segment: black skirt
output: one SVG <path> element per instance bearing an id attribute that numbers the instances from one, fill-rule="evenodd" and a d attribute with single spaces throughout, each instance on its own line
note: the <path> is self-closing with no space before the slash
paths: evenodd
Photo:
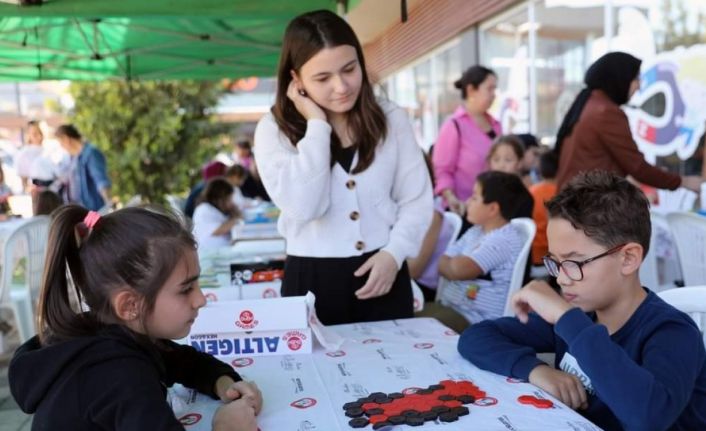
<path id="1" fill-rule="evenodd" d="M 380 297 L 363 300 L 356 299 L 355 292 L 367 282 L 368 274 L 361 277 L 354 276 L 354 272 L 370 257 L 377 252 L 373 251 L 357 256 L 342 258 L 327 258 L 287 256 L 285 263 L 282 296 L 301 296 L 310 291 L 316 295 L 316 311 L 319 318 L 324 325 L 385 320 L 413 317 L 413 301 L 410 278 L 406 262 L 400 269 L 389 293 Z"/>

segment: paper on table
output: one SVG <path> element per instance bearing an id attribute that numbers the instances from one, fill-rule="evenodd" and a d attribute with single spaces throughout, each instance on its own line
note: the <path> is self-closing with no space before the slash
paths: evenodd
<path id="1" fill-rule="evenodd" d="M 309 325 L 316 338 L 326 351 L 334 351 L 340 349 L 345 340 L 344 338 L 334 331 L 324 326 L 317 317 L 315 309 L 315 295 L 309 291 L 306 296 L 305 300 L 307 307 Z"/>

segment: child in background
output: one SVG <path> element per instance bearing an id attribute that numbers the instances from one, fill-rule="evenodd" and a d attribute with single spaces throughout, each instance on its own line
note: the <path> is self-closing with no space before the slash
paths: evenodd
<path id="1" fill-rule="evenodd" d="M 496 139 L 491 148 L 487 158 L 490 170 L 503 172 L 520 176 L 522 173 L 522 162 L 524 155 L 524 146 L 522 142 L 517 136 L 511 135 L 503 135 Z"/>
<path id="2" fill-rule="evenodd" d="M 224 177 L 216 177 L 208 181 L 193 215 L 193 232 L 200 251 L 229 246 L 231 245 L 231 230 L 240 218 L 241 213 L 233 201 L 234 187 Z"/>
<path id="3" fill-rule="evenodd" d="M 254 201 L 244 196 L 241 190 L 241 188 L 244 184 L 248 176 L 246 168 L 237 164 L 235 164 L 227 168 L 224 175 L 225 179 L 233 186 L 233 194 L 232 198 L 233 202 L 237 208 L 244 208 L 250 205 L 250 202 L 254 202 Z"/>
<path id="4" fill-rule="evenodd" d="M 523 144 L 524 154 L 521 164 L 521 175 L 523 182 L 528 188 L 532 185 L 538 183 L 541 179 L 539 169 L 539 158 L 542 152 L 537 139 L 533 134 L 526 133 L 516 135 Z"/>
<path id="5" fill-rule="evenodd" d="M 69 205 L 58 210 L 53 217 L 38 309 L 38 334 L 20 347 L 13 357 L 9 370 L 9 381 L 12 395 L 25 413 L 34 413 L 32 429 L 131 430 L 183 430 L 166 400 L 168 386 L 179 383 L 227 403 L 215 411 L 213 430 L 256 431 L 255 416 L 261 407 L 262 399 L 257 387 L 244 381 L 230 366 L 187 345 L 180 345 L 168 340 L 183 338 L 188 334 L 200 308 L 207 303 L 197 282 L 200 270 L 193 237 L 175 218 L 149 209 L 130 207 L 102 216 L 77 205 Z M 89 311 L 80 311 L 73 304 L 85 303 Z"/>
<path id="6" fill-rule="evenodd" d="M 549 253 L 544 264 L 561 287 L 562 297 L 543 281 L 533 281 L 514 295 L 512 302 L 518 317 L 507 317 L 474 325 L 461 335 L 458 348 L 461 355 L 479 367 L 493 372 L 526 380 L 553 395 L 604 430 L 706 430 L 706 353 L 701 334 L 691 318 L 665 302 L 653 292 L 640 286 L 639 269 L 650 243 L 650 220 L 649 205 L 644 195 L 626 180 L 612 173 L 594 171 L 578 176 L 564 187 L 561 192 L 546 204 L 549 215 L 548 229 Z M 554 351 L 556 369 L 545 364 L 535 354 Z"/>
<path id="7" fill-rule="evenodd" d="M 543 257 L 547 254 L 548 250 L 546 231 L 547 225 L 547 213 L 544 203 L 556 195 L 557 191 L 557 187 L 555 179 L 558 168 L 558 159 L 555 152 L 548 150 L 541 154 L 539 160 L 539 167 L 542 180 L 528 188 L 534 200 L 534 205 L 532 217 L 536 225 L 536 232 L 531 251 L 532 261 L 533 265 L 542 265 L 543 261 Z"/>
<path id="8" fill-rule="evenodd" d="M 502 316 L 514 266 L 523 244 L 522 234 L 510 222 L 518 208 L 531 202 L 531 196 L 517 175 L 494 171 L 487 171 L 478 176 L 473 193 L 467 204 L 466 218 L 474 225 L 466 233 L 449 248 L 439 261 L 439 273 L 451 282 L 441 292 L 441 303 L 464 317 L 466 321 L 474 323 Z"/>
<path id="9" fill-rule="evenodd" d="M 504 172 L 510 174 L 517 175 L 521 179 L 524 153 L 524 145 L 520 139 L 514 135 L 504 135 L 497 138 L 491 148 L 488 156 L 489 170 Z M 512 218 L 522 217 L 531 218 L 533 209 L 533 200 L 526 200 L 523 205 L 517 207 L 515 212 L 512 216 Z M 530 262 L 528 258 L 528 265 L 525 276 L 526 280 L 529 274 Z"/>

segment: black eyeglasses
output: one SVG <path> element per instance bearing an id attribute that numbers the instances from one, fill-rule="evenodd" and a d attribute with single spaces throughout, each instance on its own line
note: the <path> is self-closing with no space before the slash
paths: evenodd
<path id="1" fill-rule="evenodd" d="M 559 262 L 548 255 L 543 257 L 543 262 L 550 275 L 554 277 L 558 277 L 561 268 L 563 270 L 567 277 L 574 281 L 581 281 L 583 278 L 583 274 L 582 267 L 591 262 L 619 251 L 626 243 L 614 247 L 599 255 L 586 259 L 582 261 L 566 260 Z"/>

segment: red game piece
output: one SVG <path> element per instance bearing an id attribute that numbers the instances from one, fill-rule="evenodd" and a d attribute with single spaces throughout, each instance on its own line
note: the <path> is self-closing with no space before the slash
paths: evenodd
<path id="1" fill-rule="evenodd" d="M 540 398 L 530 395 L 523 395 L 518 397 L 518 401 L 522 404 L 531 405 L 537 408 L 545 409 L 553 407 L 553 403 L 551 400 Z"/>

